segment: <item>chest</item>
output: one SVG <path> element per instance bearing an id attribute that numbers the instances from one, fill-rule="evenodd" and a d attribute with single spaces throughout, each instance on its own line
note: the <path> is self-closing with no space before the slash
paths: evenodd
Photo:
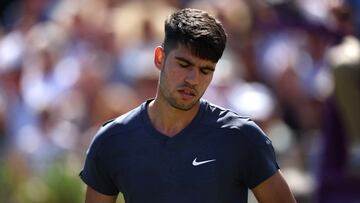
<path id="1" fill-rule="evenodd" d="M 241 175 L 242 166 L 237 155 L 240 146 L 236 146 L 229 140 L 219 138 L 221 137 L 202 134 L 204 135 L 189 135 L 190 139 L 166 139 L 162 140 L 154 139 L 150 139 L 140 144 L 129 143 L 127 150 L 123 150 L 121 154 L 113 156 L 114 164 L 114 178 L 116 182 L 121 189 L 125 196 L 135 198 L 139 197 L 152 199 L 157 198 L 160 203 L 162 197 L 167 200 L 176 197 L 178 201 L 182 197 L 191 197 L 192 199 L 183 199 L 180 201 L 197 202 L 196 199 L 200 202 L 211 199 L 219 199 L 222 194 L 224 194 L 223 190 L 229 191 L 238 189 L 241 185 Z"/>

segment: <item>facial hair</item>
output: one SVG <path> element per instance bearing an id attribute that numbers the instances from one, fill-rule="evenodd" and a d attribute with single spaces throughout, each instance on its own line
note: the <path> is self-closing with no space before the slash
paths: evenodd
<path id="1" fill-rule="evenodd" d="M 201 97 L 197 98 L 192 102 L 190 103 L 183 103 L 177 100 L 175 96 L 173 94 L 169 88 L 168 90 L 169 85 L 168 82 L 169 80 L 166 75 L 165 70 L 167 68 L 163 67 L 161 73 L 160 71 L 159 89 L 159 93 L 160 93 L 162 98 L 171 106 L 176 109 L 184 111 L 188 111 L 192 109 L 199 101 Z M 189 86 L 188 84 L 185 83 L 179 87 L 185 87 L 193 89 L 196 93 L 197 92 L 194 87 Z"/>

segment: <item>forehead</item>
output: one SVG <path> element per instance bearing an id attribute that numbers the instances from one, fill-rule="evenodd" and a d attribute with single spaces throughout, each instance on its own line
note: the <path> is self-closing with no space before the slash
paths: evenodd
<path id="1" fill-rule="evenodd" d="M 168 57 L 170 57 L 173 59 L 184 59 L 194 64 L 195 65 L 208 66 L 216 68 L 215 67 L 216 63 L 208 59 L 204 59 L 197 56 L 192 53 L 190 48 L 187 47 L 182 45 L 179 45 L 171 50 Z"/>

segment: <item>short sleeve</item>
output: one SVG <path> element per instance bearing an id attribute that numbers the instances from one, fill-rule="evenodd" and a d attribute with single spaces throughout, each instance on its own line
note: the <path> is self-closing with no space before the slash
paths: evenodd
<path id="1" fill-rule="evenodd" d="M 83 168 L 79 175 L 82 180 L 89 186 L 95 190 L 103 194 L 108 195 L 118 195 L 119 191 L 111 177 L 110 173 L 111 169 L 106 162 L 106 156 L 102 152 L 102 144 L 105 134 L 104 132 L 99 131 L 97 135 L 94 138 L 87 152 L 85 163 Z"/>
<path id="2" fill-rule="evenodd" d="M 245 128 L 244 131 L 249 142 L 247 146 L 248 154 L 246 162 L 245 178 L 244 178 L 246 186 L 251 189 L 255 187 L 265 180 L 273 175 L 278 171 L 279 167 L 276 161 L 276 157 L 274 149 L 272 145 L 271 141 L 265 134 L 255 123 L 251 121 Z"/>

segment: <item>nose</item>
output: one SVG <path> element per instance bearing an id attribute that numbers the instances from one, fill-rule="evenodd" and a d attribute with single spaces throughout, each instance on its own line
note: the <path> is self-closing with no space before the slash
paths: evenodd
<path id="1" fill-rule="evenodd" d="M 200 82 L 199 81 L 200 74 L 198 70 L 194 68 L 193 68 L 189 70 L 185 79 L 185 83 L 186 82 L 191 85 L 196 85 Z"/>

